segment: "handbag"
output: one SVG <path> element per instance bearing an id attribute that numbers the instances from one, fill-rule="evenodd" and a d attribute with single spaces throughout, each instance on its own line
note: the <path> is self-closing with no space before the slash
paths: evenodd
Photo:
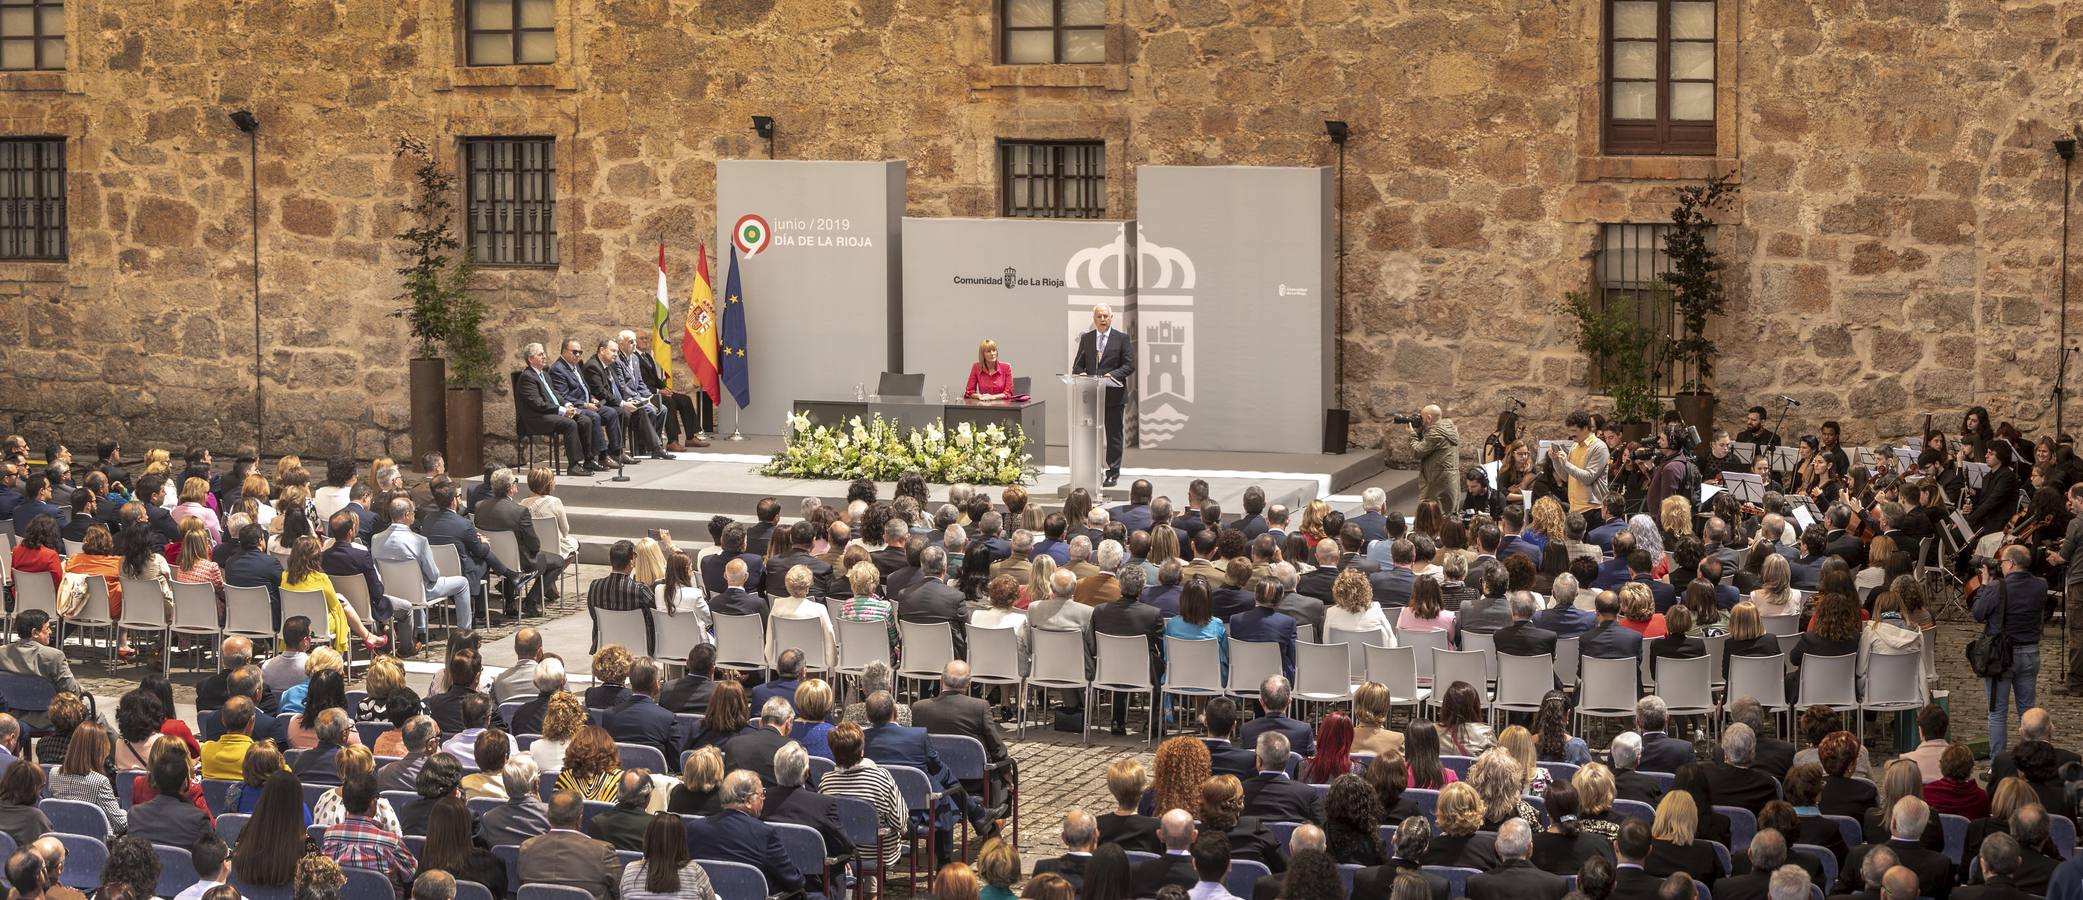
<path id="1" fill-rule="evenodd" d="M 2007 634 L 2008 591 L 2006 582 L 1999 580 L 1999 627 L 1997 633 L 1986 633 L 1975 638 L 1966 649 L 1966 657 L 1973 672 L 1981 678 L 2003 678 L 2008 676 L 2012 670 L 2014 642 Z"/>

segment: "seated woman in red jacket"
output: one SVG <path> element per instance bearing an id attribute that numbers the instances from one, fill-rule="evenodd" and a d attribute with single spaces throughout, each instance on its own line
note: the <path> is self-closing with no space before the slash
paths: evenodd
<path id="1" fill-rule="evenodd" d="M 63 546 L 58 524 L 49 516 L 39 515 L 30 522 L 24 532 L 18 536 L 11 557 L 11 566 L 18 576 L 28 573 L 46 572 L 52 580 L 54 589 L 62 585 L 64 566 L 60 555 Z"/>
<path id="2" fill-rule="evenodd" d="M 999 361 L 997 344 L 989 338 L 981 342 L 979 349 L 979 361 L 972 366 L 963 395 L 965 399 L 992 400 L 1002 400 L 1010 398 L 1013 392 L 1013 375 L 1010 366 Z"/>

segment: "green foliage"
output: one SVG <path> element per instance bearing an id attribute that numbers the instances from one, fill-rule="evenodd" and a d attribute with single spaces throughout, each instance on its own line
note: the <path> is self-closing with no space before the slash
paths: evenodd
<path id="1" fill-rule="evenodd" d="M 887 482 L 914 470 L 933 482 L 1003 485 L 1029 483 L 1038 471 L 1025 452 L 1024 430 L 1016 426 L 1009 430 L 994 424 L 978 430 L 964 422 L 951 431 L 937 424 L 907 431 L 877 415 L 865 421 L 857 416 L 840 426 L 813 425 L 805 414 L 793 414 L 783 449 L 757 470 L 759 474 L 783 477 L 847 480 L 863 478 Z"/>
<path id="2" fill-rule="evenodd" d="M 1625 422 L 1654 421 L 1661 412 L 1661 404 L 1654 390 L 1658 337 L 1637 319 L 1633 309 L 1615 304 L 1600 308 L 1584 292 L 1570 292 L 1562 305 L 1578 327 L 1578 347 L 1598 365 L 1608 391 L 1614 397 L 1616 419 Z"/>
<path id="3" fill-rule="evenodd" d="M 1690 374 L 1685 386 L 1686 391 L 1700 391 L 1711 374 L 1717 347 L 1705 334 L 1709 318 L 1723 313 L 1727 297 L 1721 274 L 1726 265 L 1709 241 L 1714 225 L 1710 213 L 1727 208 L 1740 188 L 1726 175 L 1717 175 L 1703 184 L 1677 188 L 1678 203 L 1672 213 L 1673 227 L 1665 234 L 1665 250 L 1672 268 L 1659 276 L 1669 289 L 1682 324 L 1682 333 L 1670 341 L 1664 351 L 1667 364 L 1685 365 Z"/>
<path id="4" fill-rule="evenodd" d="M 470 254 L 453 255 L 461 245 L 453 230 L 455 177 L 441 168 L 427 144 L 413 137 L 399 137 L 394 152 L 414 159 L 415 197 L 406 208 L 408 226 L 394 236 L 409 263 L 395 270 L 403 279 L 402 308 L 392 314 L 407 319 L 418 357 L 432 357 L 446 350 L 449 385 L 455 387 L 490 387 L 496 377 L 495 363 L 482 327 L 488 311 L 482 299 L 471 295 L 470 286 L 476 267 Z"/>

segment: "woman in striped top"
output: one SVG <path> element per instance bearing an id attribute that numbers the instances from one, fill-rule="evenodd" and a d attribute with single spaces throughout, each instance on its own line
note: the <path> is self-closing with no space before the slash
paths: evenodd
<path id="1" fill-rule="evenodd" d="M 117 800 L 107 768 L 111 755 L 111 743 L 106 731 L 100 725 L 90 721 L 78 725 L 74 731 L 62 764 L 50 779 L 50 794 L 53 798 L 91 803 L 101 808 L 115 834 L 127 830 L 127 812 Z"/>
<path id="2" fill-rule="evenodd" d="M 822 777 L 818 785 L 818 792 L 827 796 L 848 797 L 869 802 L 876 810 L 884 867 L 894 865 L 903 847 L 902 835 L 907 813 L 907 807 L 890 772 L 863 756 L 864 734 L 859 725 L 847 721 L 833 728 L 826 736 L 836 768 Z M 873 854 L 875 847 L 864 844 L 857 849 L 863 854 Z"/>
<path id="3" fill-rule="evenodd" d="M 681 817 L 676 814 L 662 811 L 655 814 L 645 832 L 643 844 L 644 858 L 632 861 L 623 869 L 620 881 L 620 896 L 626 900 L 716 900 L 717 896 L 703 868 L 689 858 Z"/>

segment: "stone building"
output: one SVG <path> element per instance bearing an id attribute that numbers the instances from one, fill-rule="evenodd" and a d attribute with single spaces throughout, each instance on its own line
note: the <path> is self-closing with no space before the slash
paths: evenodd
<path id="1" fill-rule="evenodd" d="M 909 160 L 911 215 L 997 215 L 1007 208 L 1005 162 L 1034 141 L 1102 142 L 1074 156 L 1102 175 L 1104 216 L 1132 215 L 1138 164 L 1328 165 L 1324 119 L 1350 122 L 1344 201 L 1347 396 L 1361 441 L 1374 440 L 1392 414 L 1435 399 L 1479 436 L 1507 393 L 1526 398 L 1539 421 L 1601 398 L 1557 306 L 1629 232 L 1608 226 L 1663 221 L 1676 184 L 1734 172 L 1744 190 L 1718 232 L 1733 297 L 1717 379 L 1725 419 L 1781 391 L 1802 400 L 1791 433 L 1839 415 L 1853 444 L 1915 428 L 1928 410 L 1950 425 L 1973 402 L 2029 427 L 2050 426 L 2063 168 L 2051 144 L 2083 121 L 2083 2 L 2073 0 L 397 0 L 7 0 L 0 21 L 0 134 L 51 141 L 7 146 L 0 186 L 0 328 L 13 337 L 0 373 L 0 427 L 81 444 L 114 430 L 129 443 L 250 444 L 253 352 L 247 141 L 226 113 L 249 108 L 258 118 L 259 259 L 269 450 L 406 452 L 405 337 L 394 248 L 411 182 L 393 142 L 416 135 L 461 167 L 465 138 L 548 138 L 555 265 L 487 267 L 481 275 L 503 361 L 524 341 L 647 323 L 657 240 L 667 238 L 672 269 L 688 272 L 697 236 L 713 234 L 714 161 L 766 153 L 748 119 L 773 116 L 779 157 Z M 493 433 L 510 431 L 502 387 L 486 403 Z"/>

